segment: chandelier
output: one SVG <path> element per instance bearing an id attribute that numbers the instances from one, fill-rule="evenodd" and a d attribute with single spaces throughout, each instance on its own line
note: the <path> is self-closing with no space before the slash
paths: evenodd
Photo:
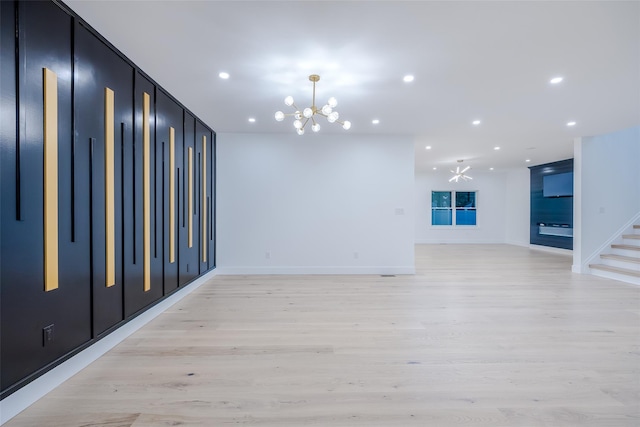
<path id="1" fill-rule="evenodd" d="M 465 172 L 469 170 L 470 166 L 465 167 L 463 170 L 460 170 L 460 166 L 458 166 L 455 172 L 452 170 L 449 171 L 455 175 L 448 181 L 451 182 L 453 181 L 458 182 L 460 178 L 461 179 L 465 181 L 470 180 L 472 180 L 472 177 L 465 175 Z M 464 161 L 462 160 L 457 160 L 458 163 L 462 163 Z"/>
<path id="2" fill-rule="evenodd" d="M 340 121 L 338 112 L 334 110 L 337 104 L 337 100 L 333 97 L 329 98 L 327 104 L 319 109 L 315 104 L 315 94 L 316 84 L 320 79 L 320 75 L 313 74 L 308 77 L 313 84 L 313 90 L 312 105 L 302 110 L 295 104 L 292 96 L 287 96 L 284 101 L 285 105 L 291 106 L 295 109 L 295 113 L 285 113 L 279 110 L 275 114 L 275 119 L 282 122 L 286 116 L 292 116 L 296 119 L 293 123 L 294 127 L 299 135 L 303 135 L 307 124 L 311 121 L 311 130 L 314 132 L 320 132 L 320 125 L 317 121 L 317 116 L 322 116 L 326 118 L 329 123 L 338 123 L 342 125 L 343 129 L 348 130 L 351 126 L 351 122 L 347 121 Z"/>

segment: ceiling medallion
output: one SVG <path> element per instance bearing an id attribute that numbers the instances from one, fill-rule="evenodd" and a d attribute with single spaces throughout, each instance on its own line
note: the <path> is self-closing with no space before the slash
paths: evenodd
<path id="1" fill-rule="evenodd" d="M 294 127 L 299 135 L 303 135 L 305 131 L 305 127 L 310 120 L 311 122 L 311 130 L 317 133 L 320 129 L 320 125 L 316 120 L 317 116 L 324 116 L 330 124 L 336 122 L 342 125 L 343 129 L 348 130 L 351 126 L 351 122 L 347 121 L 340 121 L 338 112 L 334 110 L 337 104 L 337 100 L 333 97 L 329 98 L 328 103 L 318 110 L 315 104 L 315 96 L 316 82 L 320 81 L 320 76 L 316 74 L 311 74 L 308 79 L 313 83 L 313 90 L 312 105 L 302 110 L 295 105 L 292 96 L 287 96 L 284 101 L 285 105 L 294 107 L 295 112 L 286 114 L 281 111 L 275 112 L 275 119 L 282 122 L 286 116 L 292 116 L 296 119 L 293 123 Z"/>
<path id="2" fill-rule="evenodd" d="M 461 179 L 465 181 L 470 180 L 472 180 L 472 177 L 465 175 L 465 172 L 469 170 L 470 166 L 465 167 L 463 170 L 460 170 L 460 166 L 457 166 L 455 173 L 453 170 L 449 171 L 455 175 L 448 181 L 451 182 L 453 181 L 458 182 L 460 178 Z M 462 160 L 457 160 L 458 163 L 462 163 L 464 161 Z"/>

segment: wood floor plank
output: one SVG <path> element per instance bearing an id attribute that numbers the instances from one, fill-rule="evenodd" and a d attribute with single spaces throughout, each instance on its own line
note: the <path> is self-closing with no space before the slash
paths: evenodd
<path id="1" fill-rule="evenodd" d="M 41 426 L 220 426 L 230 424 L 258 426 L 595 426 L 640 426 L 640 288 L 620 282 L 571 272 L 571 257 L 506 245 L 417 245 L 415 275 L 394 277 L 364 276 L 218 276 L 183 299 L 98 360 L 6 424 L 10 427 Z"/>

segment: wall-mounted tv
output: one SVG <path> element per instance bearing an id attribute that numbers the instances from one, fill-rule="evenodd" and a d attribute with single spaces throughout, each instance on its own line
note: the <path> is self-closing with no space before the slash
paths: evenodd
<path id="1" fill-rule="evenodd" d="M 568 173 L 565 173 L 543 176 L 543 197 L 565 197 L 573 195 L 573 171 Z"/>

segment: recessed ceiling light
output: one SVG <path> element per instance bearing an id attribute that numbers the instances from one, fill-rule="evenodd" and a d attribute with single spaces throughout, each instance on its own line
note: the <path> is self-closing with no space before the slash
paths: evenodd
<path id="1" fill-rule="evenodd" d="M 437 170 L 437 167 L 433 167 L 433 170 Z"/>
<path id="2" fill-rule="evenodd" d="M 379 119 L 374 119 L 373 121 L 372 119 L 372 124 L 379 124 L 380 120 L 379 122 Z"/>
<path id="3" fill-rule="evenodd" d="M 575 121 L 571 121 L 567 123 L 567 126 L 575 126 L 576 124 L 576 122 Z"/>
<path id="4" fill-rule="evenodd" d="M 563 81 L 563 77 L 559 76 L 552 78 L 550 81 L 551 84 L 557 84 Z"/>
<path id="5" fill-rule="evenodd" d="M 531 160 L 530 159 L 526 159 L 525 162 L 530 162 Z"/>
<path id="6" fill-rule="evenodd" d="M 228 79 L 230 77 L 229 73 L 225 72 L 220 72 L 219 75 L 220 78 L 223 79 Z"/>
<path id="7" fill-rule="evenodd" d="M 430 146 L 426 146 L 425 149 L 427 150 L 431 150 L 432 147 Z"/>
<path id="8" fill-rule="evenodd" d="M 492 167 L 491 167 L 488 169 L 492 171 L 495 169 Z"/>
<path id="9" fill-rule="evenodd" d="M 249 118 L 248 121 L 252 123 L 253 123 L 257 120 L 256 119 L 252 117 L 253 118 Z"/>
<path id="10" fill-rule="evenodd" d="M 407 83 L 414 81 L 414 76 L 412 75 L 406 75 L 403 77 L 403 81 Z"/>
<path id="11" fill-rule="evenodd" d="M 472 123 L 472 124 L 477 126 L 478 125 L 482 122 L 479 120 L 474 120 Z"/>
<path id="12" fill-rule="evenodd" d="M 500 150 L 500 147 L 499 146 L 495 146 L 494 149 L 494 150 L 498 151 L 496 150 Z"/>

